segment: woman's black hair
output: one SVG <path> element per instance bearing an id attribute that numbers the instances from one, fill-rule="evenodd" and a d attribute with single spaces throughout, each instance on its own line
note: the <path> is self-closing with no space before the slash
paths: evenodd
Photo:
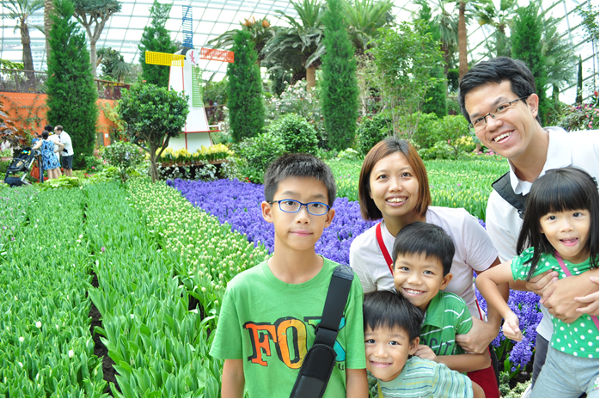
<path id="1" fill-rule="evenodd" d="M 517 243 L 517 254 L 529 247 L 534 247 L 534 253 L 530 263 L 530 268 L 526 279 L 529 280 L 533 275 L 542 254 L 554 254 L 555 250 L 541 230 L 540 219 L 548 213 L 582 209 L 588 210 L 590 214 L 590 228 L 588 238 L 584 248 L 590 252 L 590 263 L 592 268 L 598 268 L 599 236 L 598 230 L 599 226 L 599 196 L 596 182 L 589 174 L 580 169 L 572 167 L 556 169 L 551 169 L 533 183 L 526 202 L 526 210 L 523 219 L 523 223 Z"/>
<path id="2" fill-rule="evenodd" d="M 46 130 L 45 129 L 42 133 L 42 135 L 41 135 L 44 140 L 48 139 L 49 135 L 49 132 Z"/>
<path id="3" fill-rule="evenodd" d="M 407 299 L 401 295 L 390 291 L 375 291 L 365 295 L 363 305 L 363 316 L 365 331 L 368 326 L 371 330 L 380 327 L 386 327 L 390 328 L 399 327 L 405 330 L 411 341 L 420 336 L 421 324 L 424 316 L 421 310 Z"/>

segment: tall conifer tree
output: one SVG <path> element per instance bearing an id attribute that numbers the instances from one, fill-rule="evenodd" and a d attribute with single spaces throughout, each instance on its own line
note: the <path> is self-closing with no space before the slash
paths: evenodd
<path id="1" fill-rule="evenodd" d="M 340 0 L 327 0 L 328 9 L 324 17 L 324 41 L 325 53 L 322 57 L 323 78 L 321 84 L 321 100 L 322 108 L 329 146 L 333 149 L 342 150 L 350 146 L 354 139 L 358 114 L 358 86 L 356 76 L 356 61 L 354 57 L 354 49 L 348 37 L 342 14 L 342 5 Z"/>
<path id="2" fill-rule="evenodd" d="M 53 125 L 61 124 L 71 137 L 75 154 L 74 161 L 75 167 L 81 167 L 84 163 L 84 157 L 92 155 L 96 136 L 96 125 L 98 114 L 96 103 L 97 93 L 92 75 L 89 54 L 86 44 L 86 38 L 79 25 L 73 18 L 74 6 L 70 0 L 56 0 L 49 42 L 50 50 L 48 59 L 47 102 L 48 109 L 47 116 L 48 122 Z"/>
<path id="3" fill-rule="evenodd" d="M 536 92 L 539 97 L 539 108 L 538 112 L 543 126 L 545 115 L 551 106 L 546 96 L 547 74 L 545 64 L 545 59 L 543 54 L 542 41 L 544 21 L 539 12 L 537 3 L 532 3 L 527 6 L 518 9 L 511 33 L 511 54 L 512 58 L 522 60 L 528 67 L 531 71 L 535 79 L 536 88 Z"/>
<path id="4" fill-rule="evenodd" d="M 145 51 L 172 53 L 176 52 L 178 48 L 171 38 L 168 31 L 165 27 L 171 8 L 172 4 L 161 4 L 155 0 L 150 10 L 151 18 L 151 24 L 145 27 L 138 48 L 140 52 L 140 62 L 142 70 L 142 79 L 149 83 L 162 87 L 167 87 L 169 80 L 169 67 L 158 65 L 146 64 L 145 59 Z"/>
<path id="5" fill-rule="evenodd" d="M 234 141 L 238 142 L 248 137 L 253 137 L 260 133 L 263 127 L 265 111 L 263 101 L 262 82 L 257 61 L 257 54 L 250 33 L 245 30 L 240 30 L 234 34 L 234 43 L 232 49 L 234 53 L 234 63 L 228 64 L 227 73 L 229 83 L 228 90 L 228 102 L 230 127 Z"/>

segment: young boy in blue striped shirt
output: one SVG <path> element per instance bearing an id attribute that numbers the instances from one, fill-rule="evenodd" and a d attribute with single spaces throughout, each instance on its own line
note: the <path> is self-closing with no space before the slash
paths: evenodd
<path id="1" fill-rule="evenodd" d="M 419 345 L 419 336 L 423 313 L 405 298 L 398 294 L 388 291 L 377 291 L 364 295 L 363 314 L 365 330 L 365 349 L 368 371 L 377 379 L 379 397 L 446 397 L 451 398 L 484 397 L 483 389 L 464 374 L 450 369 L 443 364 L 413 356 Z"/>

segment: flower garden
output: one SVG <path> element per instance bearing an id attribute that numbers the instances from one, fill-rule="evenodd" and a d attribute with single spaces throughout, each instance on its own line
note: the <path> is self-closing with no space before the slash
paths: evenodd
<path id="1" fill-rule="evenodd" d="M 40 190 L 32 186 L 16 189 L 0 188 L 0 196 L 6 205 L 0 213 L 0 261 L 3 265 L 0 328 L 0 391 L 4 396 L 155 397 L 215 397 L 219 395 L 221 363 L 208 355 L 222 297 L 227 283 L 233 276 L 266 258 L 273 247 L 273 227 L 262 219 L 259 206 L 263 196 L 262 185 L 237 180 L 193 181 L 177 179 L 153 183 L 144 177 L 125 182 L 92 180 L 79 187 Z M 491 179 L 507 168 L 504 160 L 479 158 L 460 161 L 427 161 L 434 204 L 464 207 L 481 218 Z M 336 217 L 317 244 L 317 252 L 338 262 L 348 263 L 348 251 L 353 238 L 373 224 L 361 219 L 355 186 L 361 162 L 331 159 L 340 194 L 335 201 Z M 493 344 L 500 359 L 505 393 L 527 374 L 522 373 L 530 362 L 535 342 L 535 327 L 541 317 L 537 310 L 537 297 L 530 293 L 512 292 L 510 304 L 520 317 L 526 339 L 515 345 L 500 334 Z"/>

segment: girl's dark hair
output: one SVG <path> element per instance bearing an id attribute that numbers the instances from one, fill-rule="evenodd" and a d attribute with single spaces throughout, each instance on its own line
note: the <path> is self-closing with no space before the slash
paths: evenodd
<path id="1" fill-rule="evenodd" d="M 411 341 L 420 336 L 420 330 L 423 317 L 423 312 L 409 301 L 401 295 L 390 291 L 376 291 L 364 295 L 363 310 L 364 327 L 374 329 L 378 327 L 386 327 L 390 328 L 399 327 L 406 331 Z"/>
<path id="2" fill-rule="evenodd" d="M 590 228 L 588 238 L 584 248 L 590 252 L 590 263 L 593 268 L 598 268 L 599 237 L 598 232 L 599 220 L 599 195 L 595 180 L 587 173 L 580 169 L 571 167 L 556 169 L 551 169 L 533 183 L 526 202 L 526 210 L 523 219 L 523 223 L 517 243 L 517 253 L 520 253 L 530 246 L 534 248 L 534 253 L 530 263 L 530 268 L 526 279 L 529 280 L 533 275 L 542 254 L 554 254 L 555 250 L 541 231 L 540 219 L 548 213 L 584 209 L 590 211 Z"/>
<path id="3" fill-rule="evenodd" d="M 45 129 L 42 133 L 42 137 L 44 140 L 48 139 L 49 135 L 49 132 L 46 130 Z"/>
<path id="4" fill-rule="evenodd" d="M 370 175 L 376 163 L 387 156 L 397 152 L 399 152 L 405 156 L 417 179 L 419 186 L 418 190 L 417 213 L 421 216 L 425 215 L 428 208 L 431 203 L 431 199 L 426 168 L 421 158 L 415 149 L 408 141 L 392 137 L 388 137 L 375 145 L 366 155 L 363 162 L 359 178 L 359 196 L 361 215 L 366 220 L 376 220 L 382 218 L 381 211 L 378 209 L 370 195 Z"/>
<path id="5" fill-rule="evenodd" d="M 398 255 L 416 255 L 423 254 L 427 257 L 433 257 L 439 260 L 443 267 L 443 276 L 447 275 L 450 271 L 455 251 L 455 247 L 451 237 L 439 226 L 424 222 L 414 222 L 402 228 L 395 238 L 392 255 L 395 264 Z"/>

